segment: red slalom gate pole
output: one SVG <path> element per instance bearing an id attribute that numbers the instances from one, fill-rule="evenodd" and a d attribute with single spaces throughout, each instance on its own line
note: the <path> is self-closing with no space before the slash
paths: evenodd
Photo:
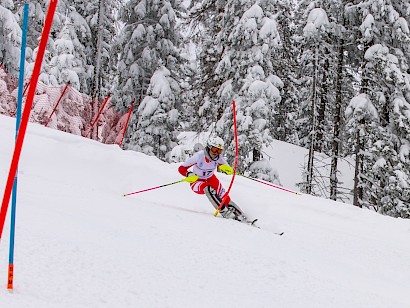
<path id="1" fill-rule="evenodd" d="M 24 109 L 22 116 L 21 122 L 17 136 L 14 151 L 6 185 L 0 212 L 0 242 L 2 235 L 3 229 L 11 194 L 21 152 L 27 127 L 31 109 L 39 76 L 46 47 L 58 0 L 50 0 L 50 2 L 47 13 L 41 38 L 36 59 L 33 70 L 32 76 Z"/>
<path id="2" fill-rule="evenodd" d="M 91 126 L 88 130 L 88 131 L 85 137 L 88 137 L 90 134 L 94 126 L 103 110 L 110 97 L 110 95 L 108 95 L 105 100 L 97 115 L 95 119 L 91 125 Z"/>
<path id="3" fill-rule="evenodd" d="M 127 129 L 128 124 L 130 119 L 130 117 L 132 113 L 133 107 L 135 102 L 135 98 L 134 98 L 131 105 L 130 109 L 128 113 L 127 119 L 124 127 L 123 135 L 120 142 L 119 141 L 119 146 L 122 147 L 122 145 Z"/>
<path id="4" fill-rule="evenodd" d="M 31 81 L 29 81 L 25 87 L 24 89 L 23 96 L 24 96 L 29 86 Z"/>
<path id="5" fill-rule="evenodd" d="M 70 84 L 70 82 L 68 82 L 65 87 L 60 96 L 56 104 L 45 125 L 46 128 L 48 124 L 51 119 L 51 118 L 59 104 L 67 89 Z"/>
<path id="6" fill-rule="evenodd" d="M 234 169 L 233 175 L 229 186 L 227 191 L 224 196 L 217 210 L 215 211 L 214 216 L 216 217 L 225 203 L 230 191 L 234 181 L 237 167 L 238 159 L 238 141 L 237 132 L 236 113 L 236 104 L 234 100 L 232 100 L 233 115 L 234 129 L 235 150 Z"/>
<path id="7" fill-rule="evenodd" d="M 243 175 L 239 175 L 246 178 L 268 186 L 274 187 L 274 188 L 282 190 L 287 192 L 296 194 L 297 195 L 302 195 L 298 192 L 297 192 L 284 188 L 280 186 L 274 185 L 275 184 L 265 182 L 254 178 Z"/>

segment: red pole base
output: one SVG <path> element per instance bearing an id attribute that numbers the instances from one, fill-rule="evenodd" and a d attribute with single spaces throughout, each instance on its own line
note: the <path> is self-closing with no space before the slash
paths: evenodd
<path id="1" fill-rule="evenodd" d="M 14 266 L 13 264 L 9 264 L 8 273 L 8 282 L 7 289 L 13 289 L 13 279 L 14 275 L 13 270 L 14 272 Z"/>

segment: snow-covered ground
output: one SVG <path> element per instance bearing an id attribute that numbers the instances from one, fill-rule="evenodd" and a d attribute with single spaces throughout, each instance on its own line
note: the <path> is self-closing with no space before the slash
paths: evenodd
<path id="1" fill-rule="evenodd" d="M 121 194 L 180 180 L 176 164 L 167 164 L 139 153 L 121 150 L 115 145 L 107 146 L 84 138 L 29 124 L 19 168 L 19 176 L 15 248 L 14 291 L 6 290 L 10 228 L 8 215 L 0 247 L 0 307 L 14 308 L 139 307 L 153 308 L 158 307 L 200 307 L 353 308 L 410 308 L 408 293 L 410 286 L 410 221 L 382 216 L 367 210 L 306 195 L 295 195 L 240 177 L 236 177 L 231 196 L 251 218 L 259 218 L 260 229 L 213 216 L 213 211 L 205 196 L 193 194 L 186 182 L 126 197 Z M 0 184 L 3 193 L 14 144 L 14 119 L 0 116 Z M 280 168 L 292 172 L 295 162 L 281 155 Z M 218 174 L 225 186 L 229 184 L 230 176 Z M 293 182 L 287 177 L 286 182 L 280 173 L 282 184 Z M 285 231 L 283 236 L 274 235 L 275 231 Z"/>

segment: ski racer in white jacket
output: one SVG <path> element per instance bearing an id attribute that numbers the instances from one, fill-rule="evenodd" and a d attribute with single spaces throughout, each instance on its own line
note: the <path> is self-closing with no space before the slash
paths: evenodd
<path id="1" fill-rule="evenodd" d="M 230 199 L 229 195 L 225 195 L 225 190 L 222 186 L 219 180 L 214 173 L 217 168 L 227 174 L 233 174 L 233 170 L 227 163 L 225 159 L 222 155 L 224 144 L 223 140 L 219 137 L 214 136 L 208 139 L 205 149 L 197 152 L 191 157 L 186 160 L 178 169 L 179 173 L 189 179 L 191 189 L 198 194 L 206 194 L 212 205 L 216 208 L 217 210 L 223 198 L 226 197 L 225 203 L 220 210 L 221 215 L 225 218 L 231 218 L 242 221 L 247 219 L 243 215 L 239 207 Z M 192 171 L 188 170 L 192 167 Z"/>

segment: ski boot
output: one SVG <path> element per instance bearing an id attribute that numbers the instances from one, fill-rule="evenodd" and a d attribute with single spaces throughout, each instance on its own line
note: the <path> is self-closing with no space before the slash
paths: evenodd
<path id="1" fill-rule="evenodd" d="M 238 205 L 231 200 L 229 204 L 226 206 L 225 204 L 220 210 L 220 214 L 225 218 L 230 219 L 234 219 L 240 221 L 246 221 L 246 217 L 243 215 L 241 210 Z M 221 198 L 211 186 L 209 186 L 204 189 L 206 195 L 211 203 L 214 207 L 216 209 L 218 209 L 220 204 L 223 200 Z"/>

